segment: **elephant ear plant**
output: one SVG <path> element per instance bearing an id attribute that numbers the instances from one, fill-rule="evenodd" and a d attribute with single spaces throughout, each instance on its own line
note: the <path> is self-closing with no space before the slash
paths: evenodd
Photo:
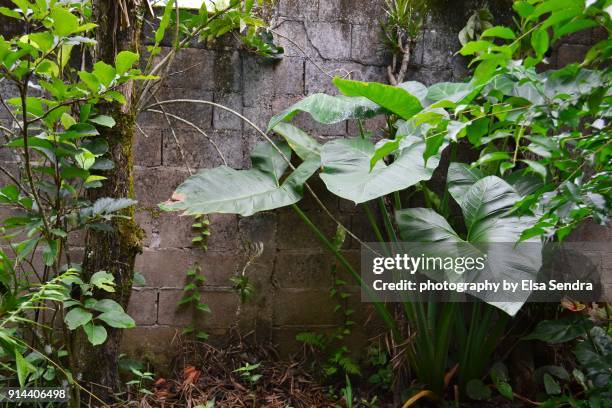
<path id="1" fill-rule="evenodd" d="M 477 169 L 471 169 L 463 163 L 451 163 L 448 170 L 447 189 L 461 209 L 466 232 L 461 234 L 442 216 L 430 208 L 410 208 L 396 211 L 396 220 L 401 239 L 408 241 L 423 243 L 431 243 L 431 249 L 425 248 L 437 255 L 457 246 L 463 252 L 482 251 L 492 244 L 489 254 L 495 253 L 495 258 L 488 261 L 488 272 L 495 276 L 506 276 L 511 280 L 526 273 L 533 276 L 542 264 L 537 244 L 531 244 L 526 250 L 519 247 L 510 251 L 507 244 L 518 241 L 523 230 L 533 225 L 534 219 L 530 217 L 519 217 L 510 212 L 521 196 L 511 184 L 496 176 L 486 176 Z M 526 299 L 512 302 L 489 302 L 506 313 L 499 314 L 494 307 L 479 303 L 474 304 L 468 314 L 469 324 L 465 320 L 465 314 L 455 303 L 429 304 L 426 311 L 419 310 L 420 304 L 408 305 L 407 312 L 420 334 L 414 341 L 411 360 L 419 378 L 427 378 L 426 384 L 438 384 L 438 388 L 444 385 L 439 382 L 445 377 L 443 370 L 432 376 L 431 367 L 425 366 L 421 356 L 429 353 L 432 360 L 438 362 L 437 369 L 444 370 L 449 349 L 448 336 L 437 337 L 439 333 L 451 333 L 458 344 L 454 353 L 459 368 L 457 373 L 459 385 L 463 388 L 470 379 L 478 378 L 485 369 L 502 334 L 509 315 L 514 315 Z M 423 319 L 422 315 L 436 317 L 436 308 L 440 308 L 438 321 L 431 325 L 431 319 Z M 446 280 L 452 280 L 454 276 L 449 276 Z M 522 255 L 517 261 L 516 254 Z"/>
<path id="2" fill-rule="evenodd" d="M 378 241 L 448 242 L 478 245 L 489 243 L 529 241 L 538 243 L 545 239 L 563 239 L 580 221 L 591 217 L 605 224 L 609 210 L 610 148 L 609 126 L 610 106 L 610 76 L 605 62 L 610 50 L 610 18 L 603 1 L 532 0 L 515 2 L 516 27 L 493 26 L 483 31 L 479 40 L 466 43 L 459 53 L 473 56 L 474 74 L 464 82 L 435 84 L 429 87 L 411 80 L 394 86 L 335 78 L 334 83 L 342 95 L 313 94 L 271 118 L 267 131 L 257 130 L 267 140 L 253 150 L 251 169 L 236 171 L 223 166 L 198 172 L 178 188 L 171 200 L 161 205 L 162 209 L 192 214 L 216 212 L 248 215 L 289 205 L 361 285 L 361 276 L 297 205 L 306 189 L 329 217 L 342 226 L 307 184 L 316 171 L 330 193 L 361 205 Z M 413 330 L 410 343 L 388 304 L 374 304 L 397 344 L 404 344 L 410 364 L 425 389 L 412 398 L 443 399 L 451 382 L 457 383 L 460 397 L 464 395 L 467 382 L 483 376 L 510 317 L 517 313 L 526 299 L 507 304 L 483 299 L 461 307 L 452 303 L 402 303 L 403 318 Z M 363 130 L 362 121 L 380 115 L 386 118 L 385 138 L 377 141 L 361 130 L 355 137 L 331 140 L 321 145 L 311 136 L 288 123 L 300 111 L 325 125 L 355 119 Z M 606 37 L 588 52 L 583 62 L 544 72 L 548 47 L 563 36 L 591 27 L 599 27 Z M 442 151 L 449 149 L 451 160 L 443 193 L 438 194 L 430 189 L 427 182 L 440 165 Z M 540 268 L 539 255 L 516 262 L 501 258 L 501 273 L 512 274 Z M 457 149 L 469 144 L 480 155 L 474 163 L 457 163 Z M 410 197 L 420 197 L 428 208 L 404 208 Z M 296 168 L 291 161 L 292 150 L 302 162 Z M 452 217 L 454 204 L 464 217 Z M 267 133 L 274 132 L 282 139 L 274 142 Z M 376 217 L 372 206 L 377 204 L 381 220 Z M 359 240 L 349 229 L 346 233 Z"/>

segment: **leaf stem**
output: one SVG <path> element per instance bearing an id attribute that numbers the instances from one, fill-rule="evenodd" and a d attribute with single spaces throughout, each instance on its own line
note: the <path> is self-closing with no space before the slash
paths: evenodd
<path id="1" fill-rule="evenodd" d="M 361 277 L 347 260 L 334 245 L 333 243 L 328 240 L 322 232 L 296 204 L 292 204 L 292 207 L 297 214 L 301 219 L 315 235 L 319 240 L 336 258 L 349 274 L 358 282 L 360 286 L 371 299 L 376 299 L 376 295 L 371 290 L 368 286 L 366 286 Z M 375 300 L 374 305 L 375 309 L 386 325 L 391 331 L 396 339 L 399 339 L 401 335 L 392 316 L 384 304 Z"/>

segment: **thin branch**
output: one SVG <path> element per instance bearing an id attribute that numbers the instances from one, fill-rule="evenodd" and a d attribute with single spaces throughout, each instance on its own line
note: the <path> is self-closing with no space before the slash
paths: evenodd
<path id="1" fill-rule="evenodd" d="M 149 138 L 149 136 L 142 128 L 138 123 L 135 123 L 137 129 L 145 138 Z"/>
<path id="2" fill-rule="evenodd" d="M 171 77 L 177 75 L 183 74 L 191 70 L 192 69 L 197 67 L 203 64 L 203 62 L 199 62 L 197 63 L 192 65 L 185 68 L 181 70 L 175 71 L 168 74 L 167 73 L 167 77 Z"/>
<path id="3" fill-rule="evenodd" d="M 0 126 L 0 130 L 11 135 L 12 136 L 14 136 L 14 132 L 8 128 L 1 125 Z M 9 139 L 10 140 L 7 135 L 4 135 L 8 142 Z"/>
<path id="4" fill-rule="evenodd" d="M 70 106 L 82 102 L 86 102 L 91 98 L 78 98 L 76 99 L 70 100 L 59 104 L 50 109 L 41 115 L 28 120 L 24 118 L 24 119 L 27 124 L 31 124 L 43 119 L 53 112 L 58 109 L 66 106 Z M 107 90 L 114 90 L 115 87 L 112 87 Z M 103 95 L 104 93 L 100 94 Z"/>
<path id="5" fill-rule="evenodd" d="M 23 127 L 12 110 L 9 108 L 4 99 L 0 94 L 0 102 L 9 113 L 14 121 L 18 126 L 23 133 Z"/>
<path id="6" fill-rule="evenodd" d="M 215 13 L 213 16 L 208 19 L 206 25 L 200 27 L 185 37 L 164 56 L 161 61 L 148 72 L 144 72 L 148 75 L 157 75 L 165 65 L 170 63 L 179 49 L 180 49 L 187 45 L 192 39 L 197 37 L 203 31 L 208 27 L 210 23 L 224 14 L 232 8 L 231 3 L 228 7 Z M 156 80 L 145 81 L 143 89 L 138 93 L 137 109 L 148 103 L 150 97 L 146 99 L 146 95 L 151 87 L 156 83 L 160 81 L 160 79 Z M 147 69 L 149 68 L 152 62 L 152 55 L 147 63 Z M 160 46 L 156 42 L 155 46 Z"/>
<path id="7" fill-rule="evenodd" d="M 328 77 L 333 79 L 335 77 L 331 73 L 338 71 L 344 73 L 341 78 L 346 78 L 351 75 L 352 71 L 348 71 L 342 68 L 334 69 L 330 71 L 326 71 L 312 58 L 307 54 L 305 50 L 300 47 L 294 40 L 284 35 L 273 29 L 269 29 L 269 31 L 278 36 L 288 41 L 300 51 L 305 57 L 308 60 L 321 72 Z"/>
<path id="8" fill-rule="evenodd" d="M 27 177 L 27 181 L 30 186 L 34 200 L 37 206 L 45 229 L 44 234 L 45 238 L 48 238 L 51 229 L 47 217 L 46 212 L 43 206 L 35 185 L 34 177 L 33 177 L 29 152 L 29 143 L 27 113 L 26 100 L 27 94 L 25 88 L 20 89 L 22 109 L 23 123 L 22 131 L 24 144 L 23 148 L 24 154 L 25 169 Z M 26 84 L 28 80 L 26 77 Z"/>
<path id="9" fill-rule="evenodd" d="M 182 160 L 183 160 L 185 167 L 191 176 L 193 172 L 188 163 L 181 144 L 177 136 L 174 128 L 170 119 L 163 106 L 160 107 L 161 112 L 166 120 L 178 149 Z M 154 96 L 156 102 L 159 102 L 157 96 Z"/>
<path id="10" fill-rule="evenodd" d="M 7 169 L 0 165 L 0 171 L 6 175 L 13 183 L 19 187 L 21 191 L 25 194 L 29 195 L 27 191 L 21 184 L 18 179 L 11 174 Z"/>
<path id="11" fill-rule="evenodd" d="M 171 113 L 160 111 L 162 110 L 149 109 L 148 112 L 163 113 L 168 116 L 181 122 L 195 129 L 207 139 L 215 149 L 225 165 L 228 165 L 227 161 L 217 145 L 211 137 L 199 127 L 191 122 L 183 118 L 178 116 Z"/>
<path id="12" fill-rule="evenodd" d="M 210 105 L 226 111 L 240 118 L 244 121 L 260 134 L 266 141 L 270 142 L 272 146 L 294 172 L 297 168 L 292 164 L 290 160 L 278 146 L 274 142 L 267 133 L 262 130 L 250 120 L 238 112 L 223 105 L 215 103 L 210 101 L 189 99 L 173 99 L 159 102 L 150 105 L 144 108 L 145 111 L 165 104 L 178 103 L 192 103 Z M 304 185 L 314 199 L 317 204 L 332 221 L 345 230 L 353 238 L 358 242 L 368 248 L 370 247 L 340 222 L 330 211 L 324 204 L 309 184 L 305 181 Z"/>

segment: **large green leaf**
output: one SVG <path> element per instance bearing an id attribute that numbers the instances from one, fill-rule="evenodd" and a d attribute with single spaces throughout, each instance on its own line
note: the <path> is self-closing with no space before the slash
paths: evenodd
<path id="1" fill-rule="evenodd" d="M 473 168 L 466 164 L 462 163 L 452 162 L 449 166 L 447 178 L 447 186 L 449 191 L 458 203 L 458 197 L 463 197 L 470 187 L 479 180 L 485 176 L 483 172 L 477 168 Z"/>
<path id="2" fill-rule="evenodd" d="M 60 37 L 66 36 L 73 33 L 77 30 L 79 25 L 78 18 L 67 9 L 58 7 L 55 7 L 51 9 L 50 17 L 52 20 L 52 28 L 56 35 Z"/>
<path id="3" fill-rule="evenodd" d="M 298 128 L 288 123 L 281 122 L 274 127 L 273 131 L 285 139 L 293 151 L 303 160 L 305 160 L 312 156 L 320 156 L 322 146 L 313 138 L 305 132 Z"/>
<path id="4" fill-rule="evenodd" d="M 268 132 L 276 127 L 279 123 L 291 120 L 298 112 L 305 112 L 310 114 L 317 122 L 325 124 L 334 124 L 349 119 L 370 118 L 380 113 L 380 107 L 368 99 L 360 97 L 332 96 L 326 94 L 318 93 L 309 96 L 301 100 L 295 104 L 272 117 L 268 125 Z"/>
<path id="5" fill-rule="evenodd" d="M 468 233 L 468 241 L 473 242 L 515 242 L 522 231 L 532 225 L 534 220 L 529 217 L 521 217 L 511 216 L 507 214 L 522 197 L 523 187 L 518 189 L 520 182 L 513 177 L 511 183 L 498 177 L 493 176 L 485 177 L 482 171 L 462 163 L 451 163 L 448 171 L 447 184 L 449 192 L 462 209 Z"/>
<path id="6" fill-rule="evenodd" d="M 409 242 L 428 242 L 442 244 L 440 247 L 434 246 L 432 251 L 451 251 L 457 249 L 443 244 L 465 243 L 458 247 L 464 255 L 468 253 L 486 253 L 488 257 L 486 276 L 476 274 L 472 276 L 462 276 L 452 271 L 446 271 L 445 280 L 466 280 L 479 281 L 489 278 L 499 282 L 505 279 L 514 281 L 535 276 L 541 265 L 540 245 L 532 243 L 513 246 L 519 239 L 523 230 L 532 226 L 535 220 L 530 217 L 520 217 L 512 215 L 509 211 L 521 197 L 512 186 L 499 177 L 493 176 L 482 177 L 482 173 L 461 164 L 452 164 L 449 168 L 448 183 L 449 192 L 461 208 L 467 232 L 464 239 L 451 227 L 445 219 L 431 209 L 415 208 L 398 211 L 395 216 L 403 240 Z M 509 301 L 499 302 L 500 297 L 492 298 L 485 294 L 474 295 L 514 316 L 527 299 L 523 291 Z"/>
<path id="7" fill-rule="evenodd" d="M 536 174 L 527 172 L 525 168 L 512 173 L 506 177 L 504 179 L 515 189 L 517 193 L 523 197 L 531 194 L 544 185 L 541 178 Z"/>
<path id="8" fill-rule="evenodd" d="M 443 82 L 432 85 L 428 90 L 427 99 L 433 102 L 448 101 L 453 103 L 457 103 L 472 93 L 475 89 L 473 85 L 469 83 L 460 83 Z"/>
<path id="9" fill-rule="evenodd" d="M 290 205 L 299 201 L 303 195 L 303 184 L 318 169 L 320 161 L 318 156 L 312 155 L 305 161 L 291 174 L 283 180 L 280 180 L 288 166 L 285 160 L 270 143 L 262 143 L 255 148 L 251 156 L 252 168 L 247 170 L 235 170 L 226 166 L 203 170 L 189 178 L 177 188 L 171 200 L 159 205 L 164 211 L 182 211 L 190 215 L 216 213 L 228 213 L 248 216 L 261 211 L 269 210 Z M 291 151 L 286 142 L 278 142 L 277 146 L 288 159 L 291 155 Z"/>
<path id="10" fill-rule="evenodd" d="M 454 162 L 449 165 L 447 180 L 448 189 L 451 194 L 457 201 L 461 199 L 472 185 L 479 180 L 485 177 L 485 174 L 479 169 L 463 163 Z M 527 173 L 524 169 L 511 173 L 503 179 L 512 186 L 516 193 L 523 197 L 532 193 L 543 185 L 541 178 L 532 173 Z"/>
<path id="11" fill-rule="evenodd" d="M 462 195 L 453 196 L 461 207 L 468 232 L 468 241 L 473 242 L 517 242 L 521 232 L 529 226 L 515 217 L 505 217 L 506 214 L 520 198 L 514 189 L 501 178 L 494 176 L 487 176 L 477 181 Z"/>
<path id="12" fill-rule="evenodd" d="M 107 312 L 104 312 L 97 316 L 97 318 L 103 321 L 107 324 L 112 327 L 125 329 L 135 327 L 135 322 L 128 314 L 123 311 L 111 311 Z"/>
<path id="13" fill-rule="evenodd" d="M 105 342 L 107 337 L 107 332 L 105 328 L 101 325 L 95 325 L 91 322 L 89 322 L 83 326 L 85 332 L 90 343 L 95 346 L 101 344 Z"/>
<path id="14" fill-rule="evenodd" d="M 14 351 L 15 361 L 19 384 L 25 387 L 27 378 L 29 374 L 36 371 L 36 369 L 31 363 L 27 361 L 19 351 L 15 347 Z"/>
<path id="15" fill-rule="evenodd" d="M 330 191 L 338 196 L 358 203 L 362 203 L 411 186 L 421 181 L 430 179 L 439 162 L 439 156 L 431 157 L 425 166 L 423 155 L 425 144 L 421 139 L 414 137 L 407 137 L 402 140 L 394 161 L 388 165 L 379 160 L 371 169 L 371 159 L 375 153 L 375 146 L 369 141 L 361 138 L 347 139 L 340 139 L 329 142 L 324 145 L 321 153 L 322 179 Z"/>
<path id="16" fill-rule="evenodd" d="M 415 85 L 407 84 L 403 87 L 392 86 L 376 82 L 366 82 L 342 79 L 337 77 L 332 81 L 340 91 L 347 96 L 358 97 L 364 97 L 372 101 L 378 105 L 406 120 L 407 120 L 423 109 L 423 107 L 419 99 L 406 90 Z"/>
<path id="17" fill-rule="evenodd" d="M 396 86 L 405 90 L 409 93 L 414 96 L 420 101 L 423 106 L 426 106 L 427 102 L 427 98 L 428 88 L 423 84 L 417 81 L 408 81 L 401 83 Z"/>
<path id="18" fill-rule="evenodd" d="M 523 340 L 538 340 L 553 344 L 557 344 L 567 342 L 573 340 L 578 337 L 586 334 L 593 326 L 592 322 L 578 314 L 571 314 L 557 320 L 544 320 L 539 322 L 533 332 L 523 338 Z"/>
<path id="19" fill-rule="evenodd" d="M 89 312 L 79 307 L 76 307 L 72 309 L 65 315 L 64 320 L 70 330 L 73 330 L 87 323 L 92 319 L 93 315 Z"/>
<path id="20" fill-rule="evenodd" d="M 403 239 L 414 242 L 464 242 L 448 223 L 445 218 L 433 210 L 428 208 L 412 208 L 396 212 L 396 217 L 397 223 L 400 227 L 400 232 Z"/>

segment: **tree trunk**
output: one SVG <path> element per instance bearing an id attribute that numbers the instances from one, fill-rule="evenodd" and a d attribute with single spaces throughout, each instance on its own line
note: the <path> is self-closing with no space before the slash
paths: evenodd
<path id="1" fill-rule="evenodd" d="M 126 309 L 131 295 L 135 258 L 141 249 L 142 231 L 133 219 L 134 209 L 130 208 L 122 212 L 130 219 L 117 219 L 114 223 L 114 232 L 89 231 L 86 240 L 86 248 L 83 266 L 83 275 L 88 278 L 97 271 L 107 271 L 114 276 L 116 287 L 115 293 L 104 293 L 105 298 L 113 298 Z M 133 142 L 136 117 L 134 87 L 133 82 L 129 82 L 119 90 L 124 96 L 127 102 L 124 106 L 114 103 L 103 103 L 97 107 L 100 113 L 112 116 L 117 124 L 112 128 L 103 128 L 99 129 L 109 146 L 108 158 L 114 162 L 114 169 L 102 173 L 107 178 L 101 188 L 91 190 L 89 198 L 93 201 L 101 197 L 124 198 L 134 197 L 133 174 Z M 93 4 L 94 8 L 94 21 L 98 24 L 95 60 L 104 62 L 114 65 L 115 56 L 120 52 L 126 50 L 139 52 L 140 31 L 142 23 L 142 0 L 95 0 Z M 113 393 L 119 390 L 118 359 L 122 330 L 107 327 L 108 339 L 103 345 L 92 347 L 82 335 L 75 340 L 74 350 L 82 379 L 95 395 L 105 401 L 112 401 Z"/>

